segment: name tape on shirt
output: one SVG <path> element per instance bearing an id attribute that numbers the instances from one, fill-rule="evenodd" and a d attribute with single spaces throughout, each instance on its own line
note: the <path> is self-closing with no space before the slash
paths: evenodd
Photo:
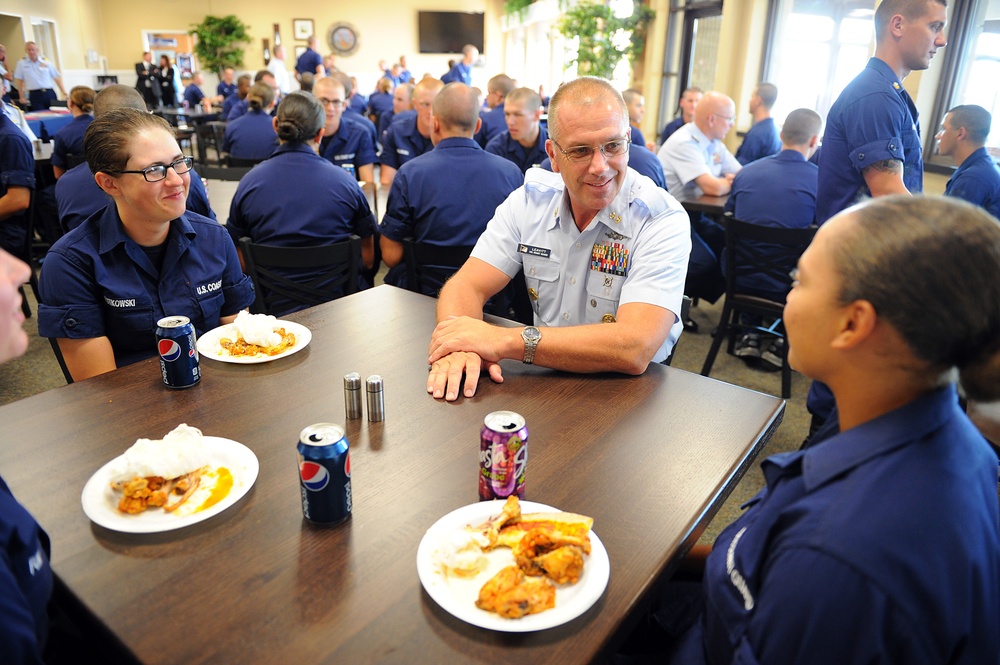
<path id="1" fill-rule="evenodd" d="M 524 254 L 544 258 L 550 258 L 551 254 L 551 250 L 550 249 L 522 244 L 518 244 L 518 252 Z"/>

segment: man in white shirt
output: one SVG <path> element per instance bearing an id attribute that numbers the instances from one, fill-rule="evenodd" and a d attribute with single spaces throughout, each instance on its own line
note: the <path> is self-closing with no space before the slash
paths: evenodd
<path id="1" fill-rule="evenodd" d="M 57 86 L 65 99 L 66 94 L 59 71 L 55 67 L 48 59 L 41 55 L 38 45 L 32 41 L 25 43 L 26 56 L 17 62 L 14 77 L 18 82 L 19 94 L 22 100 L 30 100 L 30 110 L 47 110 L 52 102 L 58 100 L 52 85 Z"/>
<path id="2" fill-rule="evenodd" d="M 272 57 L 266 69 L 271 72 L 275 79 L 276 86 L 283 97 L 291 92 L 290 81 L 290 77 L 285 60 L 285 50 L 283 45 L 277 45 L 274 49 Z"/>

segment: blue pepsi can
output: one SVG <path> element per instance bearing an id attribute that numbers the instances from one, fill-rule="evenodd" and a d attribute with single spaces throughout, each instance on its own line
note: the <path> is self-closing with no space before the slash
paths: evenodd
<path id="1" fill-rule="evenodd" d="M 356 179 L 356 173 L 355 166 L 351 163 L 346 163 L 341 165 L 344 170 L 353 178 Z"/>
<path id="2" fill-rule="evenodd" d="M 187 316 L 168 316 L 157 321 L 156 337 L 163 383 L 169 388 L 180 389 L 192 387 L 200 381 L 200 363 L 196 344 L 195 329 Z"/>
<path id="3" fill-rule="evenodd" d="M 351 516 L 352 508 L 351 471 L 348 440 L 343 427 L 332 423 L 320 423 L 302 429 L 297 446 L 300 490 L 303 515 L 306 520 L 321 525 L 330 525 L 342 522 Z"/>

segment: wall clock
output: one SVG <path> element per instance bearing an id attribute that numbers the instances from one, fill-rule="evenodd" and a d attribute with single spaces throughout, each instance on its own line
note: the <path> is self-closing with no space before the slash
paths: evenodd
<path id="1" fill-rule="evenodd" d="M 350 55 L 358 49 L 359 45 L 359 35 L 357 30 L 353 25 L 343 22 L 339 22 L 331 25 L 328 30 L 327 35 L 327 42 L 333 52 L 338 55 L 345 56 Z"/>

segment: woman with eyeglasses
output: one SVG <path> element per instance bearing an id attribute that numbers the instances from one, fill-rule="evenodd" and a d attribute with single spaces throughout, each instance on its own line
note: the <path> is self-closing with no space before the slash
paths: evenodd
<path id="1" fill-rule="evenodd" d="M 40 283 L 39 334 L 56 339 L 73 379 L 81 380 L 155 355 L 155 323 L 164 316 L 189 316 L 199 335 L 232 319 L 254 300 L 252 283 L 241 271 L 236 252 L 224 228 L 215 221 L 185 210 L 193 160 L 182 153 L 165 119 L 135 109 L 123 108 L 106 111 L 89 125 L 84 144 L 88 165 L 98 185 L 114 202 L 59 240 L 47 255 Z"/>
<path id="2" fill-rule="evenodd" d="M 800 259 L 784 312 L 790 362 L 797 371 L 831 386 L 838 410 L 803 450 L 775 455 L 761 464 L 767 487 L 747 503 L 744 514 L 720 534 L 707 558 L 700 598 L 704 607 L 696 623 L 674 646 L 672 663 L 963 664 L 997 663 L 1000 647 L 1000 521 L 997 456 L 960 407 L 956 383 L 971 400 L 1000 401 L 1000 224 L 980 209 L 945 197 L 880 197 L 847 210 L 825 223 Z M 672 602 L 653 614 L 659 624 L 676 628 L 681 602 Z"/>

